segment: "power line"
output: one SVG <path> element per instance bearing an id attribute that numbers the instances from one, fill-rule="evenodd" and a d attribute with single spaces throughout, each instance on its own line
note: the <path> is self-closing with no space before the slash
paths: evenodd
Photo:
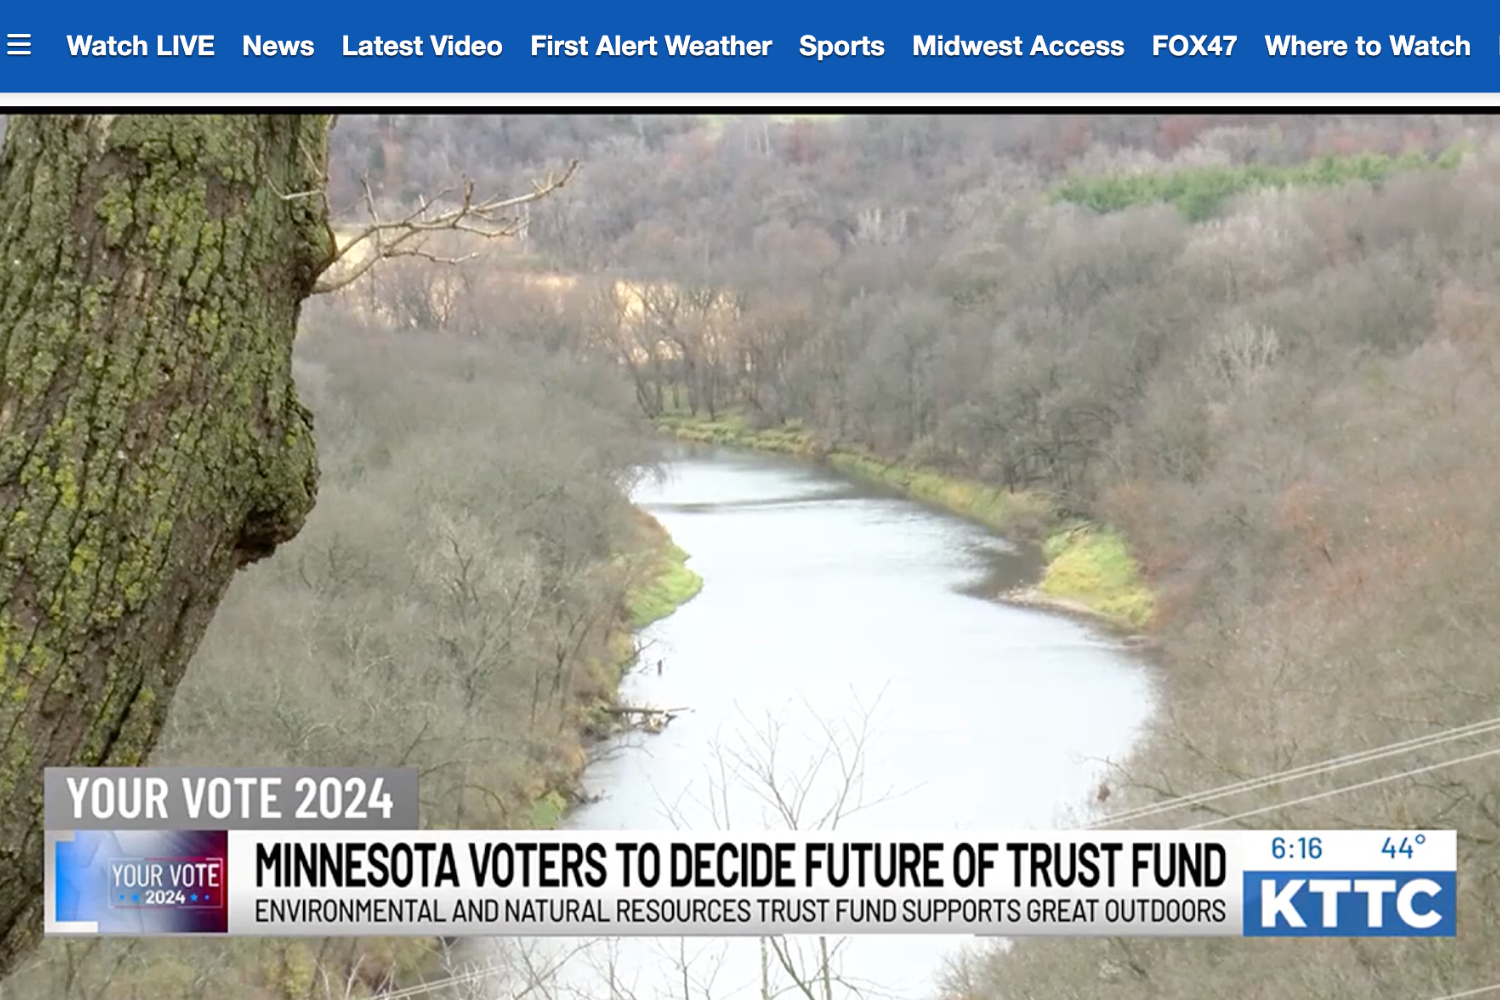
<path id="1" fill-rule="evenodd" d="M 1191 806 L 1213 801 L 1232 795 L 1331 772 L 1345 768 L 1492 732 L 1500 731 L 1500 717 L 1452 728 L 1316 763 L 1300 766 L 1252 779 L 1247 779 L 1202 792 L 1182 796 L 1162 802 L 1123 811 L 1105 818 L 1090 826 L 1099 828 L 1159 815 Z"/>
<path id="2" fill-rule="evenodd" d="M 399 1000 L 424 995 L 445 987 L 460 985 L 485 979 L 501 971 L 500 967 L 492 964 L 487 966 L 424 983 L 414 985 L 379 995 L 379 1000 Z"/>
<path id="3" fill-rule="evenodd" d="M 1436 745 L 1500 730 L 1500 717 L 1460 726 L 1312 764 L 1304 765 L 1256 778 L 1243 780 L 1203 792 L 1182 796 L 1162 802 L 1125 811 L 1100 821 L 1100 826 L 1166 812 L 1204 802 L 1212 801 L 1234 794 L 1332 771 Z"/>
<path id="4" fill-rule="evenodd" d="M 1431 1000 L 1462 1000 L 1466 998 L 1478 996 L 1489 993 L 1500 991 L 1500 983 L 1494 983 L 1489 985 L 1454 993 L 1448 994 L 1441 997 L 1433 998 Z"/>
<path id="5" fill-rule="evenodd" d="M 505 965 L 492 962 L 485 965 L 430 981 L 398 989 L 391 992 L 379 994 L 378 1000 L 407 1000 L 412 997 L 422 996 L 446 987 L 478 982 L 511 970 Z M 510 993 L 506 1000 L 523 1000 L 545 981 L 533 971 L 529 982 L 521 988 Z M 590 945 L 586 943 L 569 951 L 565 958 L 570 958 Z M 560 962 L 556 967 L 543 970 L 548 977 L 562 967 Z M 552 992 L 543 990 L 550 997 Z"/>
<path id="6" fill-rule="evenodd" d="M 1203 829 L 1223 823 L 1232 822 L 1362 789 L 1421 774 L 1493 756 L 1500 755 L 1500 746 L 1464 757 L 1429 765 L 1302 797 L 1286 802 L 1259 808 L 1227 817 L 1218 818 L 1183 828 L 1187 830 Z"/>

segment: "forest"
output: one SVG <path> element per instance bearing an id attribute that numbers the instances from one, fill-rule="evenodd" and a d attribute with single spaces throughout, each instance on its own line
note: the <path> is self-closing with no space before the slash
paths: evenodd
<path id="1" fill-rule="evenodd" d="M 514 237 L 455 263 L 394 259 L 303 313 L 295 381 L 316 422 L 324 484 L 302 535 L 237 578 L 186 675 L 154 763 L 417 764 L 430 825 L 553 825 L 564 810 L 630 648 L 629 630 L 692 592 L 677 557 L 628 502 L 630 485 L 656 467 L 667 435 L 792 452 L 898 482 L 1044 546 L 1057 593 L 1149 638 L 1163 707 L 1133 755 L 1115 766 L 1110 813 L 1500 717 L 1492 654 L 1500 639 L 1500 507 L 1500 142 L 1485 115 L 343 115 L 333 133 L 331 203 L 395 215 L 469 177 L 482 190 L 516 190 L 577 160 L 577 179 L 527 209 Z M 941 999 L 1250 997 L 1421 1000 L 1500 981 L 1500 745 L 1483 729 L 1463 740 L 1182 809 L 1165 821 L 1310 829 L 1390 826 L 1458 829 L 1461 897 L 1457 940 L 1299 941 L 1295 952 L 1254 941 L 1038 940 L 965 949 L 945 971 Z M 433 973 L 443 949 L 413 942 L 48 943 L 0 989 L 0 997 L 305 1000 L 377 995 Z"/>

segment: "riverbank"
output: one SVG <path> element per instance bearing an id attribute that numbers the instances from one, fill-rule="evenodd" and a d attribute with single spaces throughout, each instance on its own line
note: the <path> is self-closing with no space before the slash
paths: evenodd
<path id="1" fill-rule="evenodd" d="M 645 513 L 639 512 L 646 540 L 643 559 L 647 569 L 641 574 L 641 582 L 626 592 L 625 605 L 632 632 L 639 631 L 670 615 L 697 595 L 703 586 L 702 578 L 687 566 L 688 554 L 674 542 L 660 523 Z"/>
<path id="2" fill-rule="evenodd" d="M 739 414 L 722 414 L 715 419 L 674 415 L 657 419 L 658 430 L 685 441 L 790 455 L 824 462 L 847 476 L 884 486 L 982 524 L 1011 539 L 1040 546 L 1045 563 L 1041 578 L 1033 587 L 994 596 L 1008 602 L 1086 616 L 1129 634 L 1142 631 L 1151 621 L 1153 597 L 1125 538 L 1109 526 L 1063 516 L 1050 498 L 1035 491 L 1010 491 L 960 476 L 890 460 L 865 451 L 830 447 L 798 422 L 771 428 L 754 428 Z"/>
<path id="3" fill-rule="evenodd" d="M 576 723 L 564 738 L 567 745 L 560 757 L 562 769 L 538 776 L 530 818 L 532 828 L 544 829 L 555 828 L 582 797 L 582 778 L 588 762 L 587 747 L 618 732 L 621 722 L 617 714 L 619 685 L 637 660 L 636 633 L 669 616 L 700 593 L 703 581 L 687 564 L 689 557 L 654 517 L 636 509 L 637 543 L 617 557 L 626 587 L 617 615 L 604 643 L 605 652 L 581 693 Z"/>
<path id="4" fill-rule="evenodd" d="M 555 829 L 583 798 L 582 779 L 589 762 L 587 747 L 613 733 L 620 721 L 607 710 L 616 707 L 620 684 L 636 660 L 636 632 L 674 613 L 698 594 L 704 581 L 687 566 L 688 554 L 674 542 L 664 527 L 646 512 L 637 509 L 635 542 L 616 556 L 626 589 L 578 696 L 578 708 L 572 723 L 556 737 L 559 745 L 543 757 L 529 778 L 530 808 L 523 817 L 507 820 L 536 829 Z M 452 973 L 436 939 L 362 939 L 371 967 L 402 971 L 406 975 L 431 979 Z M 267 952 L 252 953 L 268 971 L 270 997 L 281 1000 L 312 996 L 321 966 L 316 953 L 300 941 L 287 946 Z"/>

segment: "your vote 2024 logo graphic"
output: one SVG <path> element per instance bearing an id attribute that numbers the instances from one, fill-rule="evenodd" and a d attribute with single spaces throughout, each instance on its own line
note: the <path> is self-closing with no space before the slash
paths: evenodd
<path id="1" fill-rule="evenodd" d="M 226 933 L 228 908 L 227 833 L 222 831 L 77 831 L 70 840 L 55 843 L 55 919 L 60 923 L 93 924 L 96 933 L 139 934 L 162 933 Z"/>

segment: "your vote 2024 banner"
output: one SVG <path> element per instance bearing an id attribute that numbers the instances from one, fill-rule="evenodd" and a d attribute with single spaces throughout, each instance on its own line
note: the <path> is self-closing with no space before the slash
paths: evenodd
<path id="1" fill-rule="evenodd" d="M 411 935 L 416 936 L 722 936 L 892 934 L 1191 936 L 1455 936 L 1456 834 L 1452 831 L 1309 831 L 1196 833 L 1169 831 L 1025 831 L 967 834 L 890 834 L 332 830 L 92 830 L 48 832 L 46 931 L 53 934 Z"/>

